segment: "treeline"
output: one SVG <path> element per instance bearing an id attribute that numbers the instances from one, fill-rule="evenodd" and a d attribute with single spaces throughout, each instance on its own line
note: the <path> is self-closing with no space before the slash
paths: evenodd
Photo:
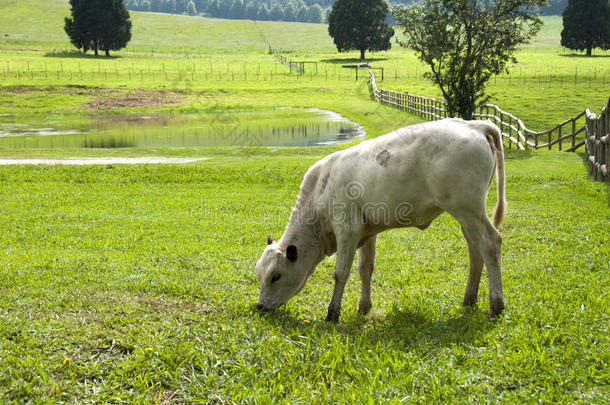
<path id="1" fill-rule="evenodd" d="M 563 10 L 568 5 L 568 0 L 549 0 L 549 5 L 541 8 L 542 14 L 547 15 L 562 15 Z M 414 3 L 416 4 L 424 1 L 422 0 L 391 0 L 387 3 L 395 4 L 410 5 Z"/>
<path id="2" fill-rule="evenodd" d="M 318 23 L 327 22 L 327 18 L 333 0 L 323 0 L 315 2 L 311 0 L 284 0 L 280 1 L 274 0 L 144 0 L 125 0 L 126 7 L 131 10 L 193 15 L 204 15 L 210 17 L 233 19 L 244 19 L 278 21 L 293 21 Z"/>
<path id="3" fill-rule="evenodd" d="M 278 21 L 291 21 L 321 23 L 327 23 L 330 9 L 335 0 L 124 0 L 128 9 L 138 11 L 148 11 L 177 14 L 200 15 L 211 17 L 233 19 L 244 19 Z M 561 15 L 569 0 L 550 0 L 548 6 L 541 8 L 544 15 Z M 420 0 L 390 0 L 388 4 L 401 4 L 408 5 L 422 1 Z M 388 22 L 393 23 L 391 17 Z"/>

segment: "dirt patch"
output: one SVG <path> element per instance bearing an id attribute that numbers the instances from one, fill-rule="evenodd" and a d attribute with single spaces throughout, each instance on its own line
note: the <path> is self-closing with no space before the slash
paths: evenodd
<path id="1" fill-rule="evenodd" d="M 210 159 L 208 158 L 178 158 L 156 157 L 134 157 L 130 158 L 116 157 L 77 157 L 73 158 L 57 158 L 53 159 L 45 158 L 0 158 L 0 166 L 5 165 L 97 165 L 120 164 L 179 164 L 190 163 Z"/>
<path id="2" fill-rule="evenodd" d="M 123 108 L 154 108 L 168 106 L 173 106 L 181 104 L 185 102 L 187 97 L 183 94 L 179 94 L 175 92 L 160 90 L 136 89 L 125 93 L 117 91 L 110 91 L 99 96 L 87 104 L 89 108 L 95 111 L 99 111 Z"/>
<path id="3" fill-rule="evenodd" d="M 0 90 L 7 93 L 12 94 L 28 94 L 34 92 L 39 91 L 39 89 L 34 87 L 22 86 L 8 86 L 10 87 L 5 87 L 1 89 Z"/>

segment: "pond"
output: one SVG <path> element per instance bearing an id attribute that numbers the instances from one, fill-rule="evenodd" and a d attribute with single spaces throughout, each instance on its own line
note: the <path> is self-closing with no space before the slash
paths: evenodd
<path id="1" fill-rule="evenodd" d="M 230 110 L 211 113 L 170 113 L 147 115 L 48 116 L 43 117 L 0 115 L 0 149 L 113 148 L 194 147 L 201 146 L 311 146 L 335 144 L 366 136 L 363 128 L 358 124 L 330 111 L 311 108 L 276 108 L 260 110 Z"/>

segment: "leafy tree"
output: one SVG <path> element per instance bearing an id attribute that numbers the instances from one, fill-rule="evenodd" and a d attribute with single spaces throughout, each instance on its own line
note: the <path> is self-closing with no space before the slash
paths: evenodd
<path id="1" fill-rule="evenodd" d="M 563 29 L 561 33 L 561 45 L 573 50 L 586 50 L 586 55 L 591 56 L 593 48 L 598 48 L 606 49 L 610 48 L 610 8 L 608 0 L 570 0 L 563 12 Z"/>
<path id="2" fill-rule="evenodd" d="M 328 23 L 329 17 L 331 10 L 331 8 L 326 8 L 324 11 L 324 18 L 323 22 L 326 23 Z"/>
<path id="3" fill-rule="evenodd" d="M 261 3 L 258 9 L 257 16 L 257 20 L 269 20 L 269 11 L 267 6 L 265 3 Z"/>
<path id="4" fill-rule="evenodd" d="M 206 12 L 209 16 L 214 17 L 218 17 L 220 14 L 220 7 L 217 1 L 215 0 L 211 0 L 206 10 Z"/>
<path id="5" fill-rule="evenodd" d="M 285 19 L 285 15 L 284 10 L 280 4 L 278 3 L 274 3 L 269 11 L 269 19 L 273 21 L 281 21 Z"/>
<path id="6" fill-rule="evenodd" d="M 72 18 L 66 18 L 64 28 L 72 43 L 78 48 L 86 52 L 92 48 L 97 56 L 98 50 L 103 49 L 108 57 L 111 50 L 118 50 L 124 48 L 131 39 L 131 23 L 129 13 L 122 0 L 70 0 Z"/>
<path id="7" fill-rule="evenodd" d="M 422 6 L 407 8 L 393 8 L 393 14 L 399 27 L 404 31 L 404 41 L 399 41 L 402 45 L 415 51 L 419 58 L 430 67 L 431 72 L 426 73 L 427 78 L 435 82 L 439 87 L 447 103 L 448 113 L 451 117 L 458 115 L 465 119 L 472 119 L 477 105 L 486 101 L 489 97 L 485 95 L 485 85 L 491 77 L 502 72 L 509 61 L 515 62 L 514 52 L 519 45 L 525 43 L 537 33 L 542 24 L 538 14 L 540 7 L 546 4 L 546 0 L 426 0 Z"/>
<path id="8" fill-rule="evenodd" d="M 329 24 L 328 30 L 339 52 L 354 50 L 360 50 L 360 58 L 364 59 L 366 50 L 373 51 L 388 50 L 391 46 L 390 40 L 395 31 L 384 22 L 388 11 L 387 3 L 383 0 L 336 0 L 332 7 L 328 20 Z"/>
<path id="9" fill-rule="evenodd" d="M 316 23 L 320 23 L 322 20 L 322 11 L 321 7 L 317 4 L 315 4 L 310 7 L 309 7 L 307 11 L 306 18 L 308 22 Z"/>
<path id="10" fill-rule="evenodd" d="M 295 21 L 296 19 L 296 10 L 294 6 L 291 2 L 288 2 L 284 8 L 284 13 L 286 22 L 287 21 Z"/>
<path id="11" fill-rule="evenodd" d="M 245 9 L 245 18 L 252 20 L 256 20 L 258 11 L 258 8 L 256 4 L 252 1 L 247 4 L 247 5 Z"/>
<path id="12" fill-rule="evenodd" d="M 306 21 L 307 15 L 307 7 L 303 4 L 302 4 L 297 8 L 296 17 L 296 21 L 300 21 L 302 22 Z"/>
<path id="13" fill-rule="evenodd" d="M 201 12 L 205 10 L 207 10 L 206 9 L 208 5 L 208 1 L 204 0 L 194 0 L 195 7 L 197 11 Z"/>
<path id="14" fill-rule="evenodd" d="M 229 12 L 230 18 L 236 19 L 240 19 L 244 18 L 244 4 L 242 0 L 234 0 L 232 4 Z"/>
<path id="15" fill-rule="evenodd" d="M 193 1 L 192 0 L 187 3 L 186 10 L 187 14 L 192 15 L 192 16 L 197 15 L 197 10 L 195 5 Z"/>

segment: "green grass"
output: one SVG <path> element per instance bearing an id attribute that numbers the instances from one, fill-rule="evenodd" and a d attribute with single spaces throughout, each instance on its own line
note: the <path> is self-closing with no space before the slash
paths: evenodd
<path id="1" fill-rule="evenodd" d="M 610 401 L 610 298 L 610 188 L 591 180 L 579 154 L 506 151 L 508 214 L 504 229 L 503 269 L 507 309 L 499 319 L 487 319 L 486 276 L 482 280 L 479 306 L 471 309 L 460 307 L 468 270 L 467 248 L 456 221 L 444 214 L 425 232 L 406 229 L 381 234 L 373 285 L 373 312 L 365 318 L 356 314 L 359 283 L 356 270 L 347 285 L 341 321 L 336 326 L 323 321 L 332 291 L 334 257 L 321 264 L 302 293 L 276 313 L 260 313 L 253 308 L 259 289 L 253 269 L 269 234 L 281 237 L 305 171 L 312 163 L 345 145 L 328 148 L 201 148 L 0 150 L 1 156 L 204 156 L 212 159 L 189 165 L 62 167 L 0 166 L 0 377 L 0 402 L 154 402 L 371 403 L 385 402 L 450 403 L 482 402 L 605 403 Z M 363 125 L 371 138 L 420 119 L 372 102 L 366 82 L 339 67 L 357 55 L 337 55 L 323 25 L 218 20 L 134 12 L 134 38 L 128 49 L 109 59 L 74 55 L 61 29 L 67 1 L 0 1 L 0 112 L 15 114 L 63 114 L 219 111 L 232 108 L 308 106 L 333 110 Z M 588 107 L 597 112 L 607 100 L 610 75 L 604 52 L 597 58 L 574 57 L 558 46 L 559 19 L 550 17 L 538 38 L 518 54 L 519 64 L 489 85 L 497 104 L 523 118 L 528 127 L 544 129 Z M 419 78 L 424 68 L 411 52 L 398 49 L 371 55 L 374 65 L 386 68 L 382 87 L 436 97 L 438 90 Z M 295 76 L 267 54 L 267 39 L 293 59 L 319 61 L 318 75 Z M 141 102 L 119 108 L 99 108 L 134 91 L 151 94 Z M 177 105 L 150 102 L 165 91 L 180 99 Z M 495 204 L 491 187 L 489 209 Z"/>
<path id="2" fill-rule="evenodd" d="M 322 320 L 332 292 L 332 259 L 323 261 L 303 292 L 284 308 L 272 314 L 261 314 L 253 309 L 258 289 L 253 267 L 264 246 L 267 233 L 280 237 L 305 171 L 325 150 L 236 151 L 229 157 L 222 154 L 198 165 L 70 168 L 1 167 L 0 222 L 2 229 L 0 257 L 0 340 L 0 394 L 3 400 L 98 401 L 249 401 L 303 403 L 397 401 L 404 398 L 411 402 L 606 402 L 610 396 L 609 355 L 610 212 L 607 187 L 590 181 L 577 154 L 507 152 L 509 214 L 504 229 L 504 274 L 507 308 L 498 320 L 487 319 L 486 278 L 481 285 L 480 306 L 471 310 L 459 306 L 467 275 L 467 251 L 457 223 L 445 214 L 424 232 L 412 230 L 392 231 L 381 235 L 373 289 L 374 311 L 367 318 L 356 315 L 359 281 L 355 270 L 346 290 L 342 320 L 336 326 Z"/>

